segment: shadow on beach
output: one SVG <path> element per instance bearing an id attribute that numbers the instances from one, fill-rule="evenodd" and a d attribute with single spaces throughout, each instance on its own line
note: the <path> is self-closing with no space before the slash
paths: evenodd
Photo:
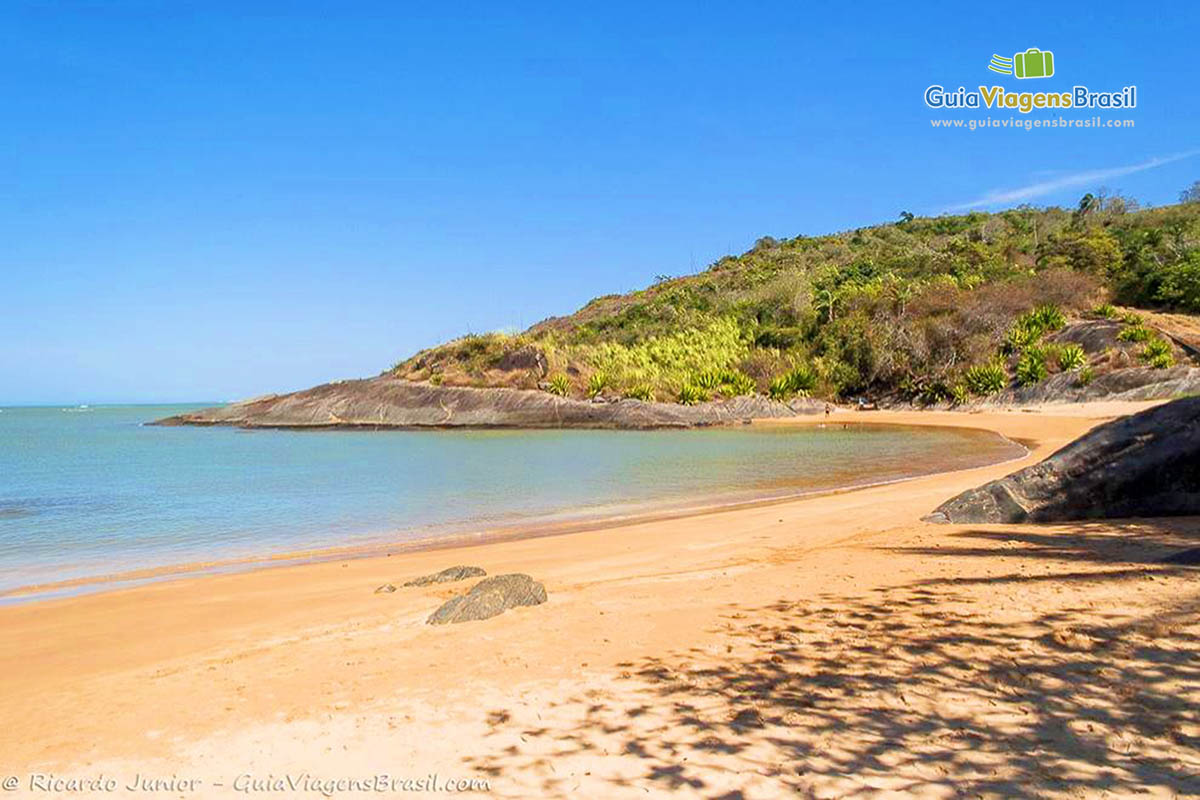
<path id="1" fill-rule="evenodd" d="M 496 752 L 463 760 L 495 778 L 533 770 L 546 794 L 640 796 L 670 793 L 726 799 L 773 796 L 860 797 L 891 793 L 937 796 L 1124 795 L 1148 791 L 1171 795 L 1200 793 L 1200 570 L 1162 564 L 1162 556 L 1200 543 L 1198 520 L 1134 522 L 960 530 L 938 539 L 942 546 L 892 549 L 897 558 L 987 558 L 987 574 L 938 577 L 852 596 L 825 593 L 801 602 L 784 599 L 763 608 L 730 608 L 720 621 L 721 645 L 625 664 L 619 677 L 550 708 L 491 713 Z"/>

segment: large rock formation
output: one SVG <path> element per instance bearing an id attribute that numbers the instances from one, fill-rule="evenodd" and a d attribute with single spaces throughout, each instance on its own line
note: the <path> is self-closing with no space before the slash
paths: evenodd
<path id="1" fill-rule="evenodd" d="M 435 625 L 487 619 L 496 616 L 513 607 L 537 605 L 546 602 L 547 595 L 543 584 L 533 581 L 529 575 L 514 573 L 489 578 L 475 585 L 467 594 L 452 598 L 441 606 L 427 619 L 427 623 Z"/>
<path id="2" fill-rule="evenodd" d="M 1037 405 L 1046 403 L 1104 401 L 1137 401 L 1166 399 L 1200 391 L 1200 368 L 1186 365 L 1181 365 L 1166 369 L 1158 369 L 1147 367 L 1133 367 L 1120 369 L 1102 374 L 1086 385 L 1081 385 L 1073 372 L 1060 372 L 1035 385 L 1010 389 L 988 400 L 987 405 Z"/>
<path id="3" fill-rule="evenodd" d="M 970 523 L 1047 522 L 1086 519 L 1200 514 L 1200 397 L 1187 397 L 1102 425 L 1037 464 L 964 493 L 942 504 L 927 520 L 939 522 Z"/>
<path id="4" fill-rule="evenodd" d="M 539 391 L 498 388 L 441 387 L 383 376 L 370 379 L 339 381 L 284 395 L 273 395 L 169 417 L 154 424 L 164 425 L 231 425 L 252 428 L 382 428 L 495 427 L 549 428 L 566 427 L 616 428 L 686 427 L 725 424 L 756 418 L 781 417 L 820 412 L 824 404 L 814 400 L 799 400 L 786 404 L 759 397 L 741 397 L 689 406 L 624 399 L 616 402 L 590 402 L 568 399 Z"/>
<path id="5" fill-rule="evenodd" d="M 986 401 L 990 405 L 1030 405 L 1064 402 L 1084 402 L 1097 400 L 1136 401 L 1171 398 L 1200 391 L 1200 369 L 1193 360 L 1195 349 L 1162 329 L 1156 332 L 1172 342 L 1178 366 L 1162 369 L 1145 366 L 1139 356 L 1144 344 L 1120 340 L 1120 334 L 1128 326 L 1123 322 L 1111 320 L 1084 320 L 1071 323 L 1045 340 L 1054 345 L 1076 344 L 1083 348 L 1096 374 L 1094 380 L 1082 383 L 1077 370 L 1059 372 L 1034 385 L 1010 388 Z"/>

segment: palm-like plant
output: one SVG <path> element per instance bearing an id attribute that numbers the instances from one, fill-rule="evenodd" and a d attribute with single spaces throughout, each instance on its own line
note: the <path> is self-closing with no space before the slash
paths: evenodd
<path id="1" fill-rule="evenodd" d="M 838 294 L 835 290 L 827 288 L 822 288 L 814 292 L 813 298 L 814 306 L 818 312 L 823 316 L 826 322 L 833 322 L 836 317 L 837 308 L 839 300 Z"/>
<path id="2" fill-rule="evenodd" d="M 546 389 L 549 393 L 566 398 L 570 388 L 570 382 L 566 375 L 559 373 L 550 378 Z"/>

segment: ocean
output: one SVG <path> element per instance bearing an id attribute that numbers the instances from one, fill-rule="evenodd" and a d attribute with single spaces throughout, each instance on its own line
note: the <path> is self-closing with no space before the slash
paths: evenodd
<path id="1" fill-rule="evenodd" d="M 179 564 L 238 560 L 311 549 L 387 545 L 486 531 L 610 517 L 797 494 L 990 463 L 1022 454 L 1022 447 L 985 431 L 869 425 L 786 428 L 763 426 L 653 431 L 542 430 L 536 431 L 249 431 L 227 428 L 153 427 L 143 423 L 200 406 L 21 407 L 0 409 L 0 596 L 14 589 Z"/>

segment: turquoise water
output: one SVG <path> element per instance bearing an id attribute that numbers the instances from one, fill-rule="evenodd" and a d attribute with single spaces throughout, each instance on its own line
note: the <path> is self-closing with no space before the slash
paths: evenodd
<path id="1" fill-rule="evenodd" d="M 887 426 L 774 429 L 757 427 L 649 432 L 606 431 L 252 432 L 226 428 L 159 428 L 141 424 L 194 406 L 4 409 L 0 411 L 0 590 L 146 567 L 263 555 L 302 549 L 407 540 L 571 516 L 610 516 L 671 504 L 722 502 L 755 496 L 788 494 L 990 462 L 1020 454 L 1020 448 L 991 434 L 949 429 L 907 429 Z"/>

